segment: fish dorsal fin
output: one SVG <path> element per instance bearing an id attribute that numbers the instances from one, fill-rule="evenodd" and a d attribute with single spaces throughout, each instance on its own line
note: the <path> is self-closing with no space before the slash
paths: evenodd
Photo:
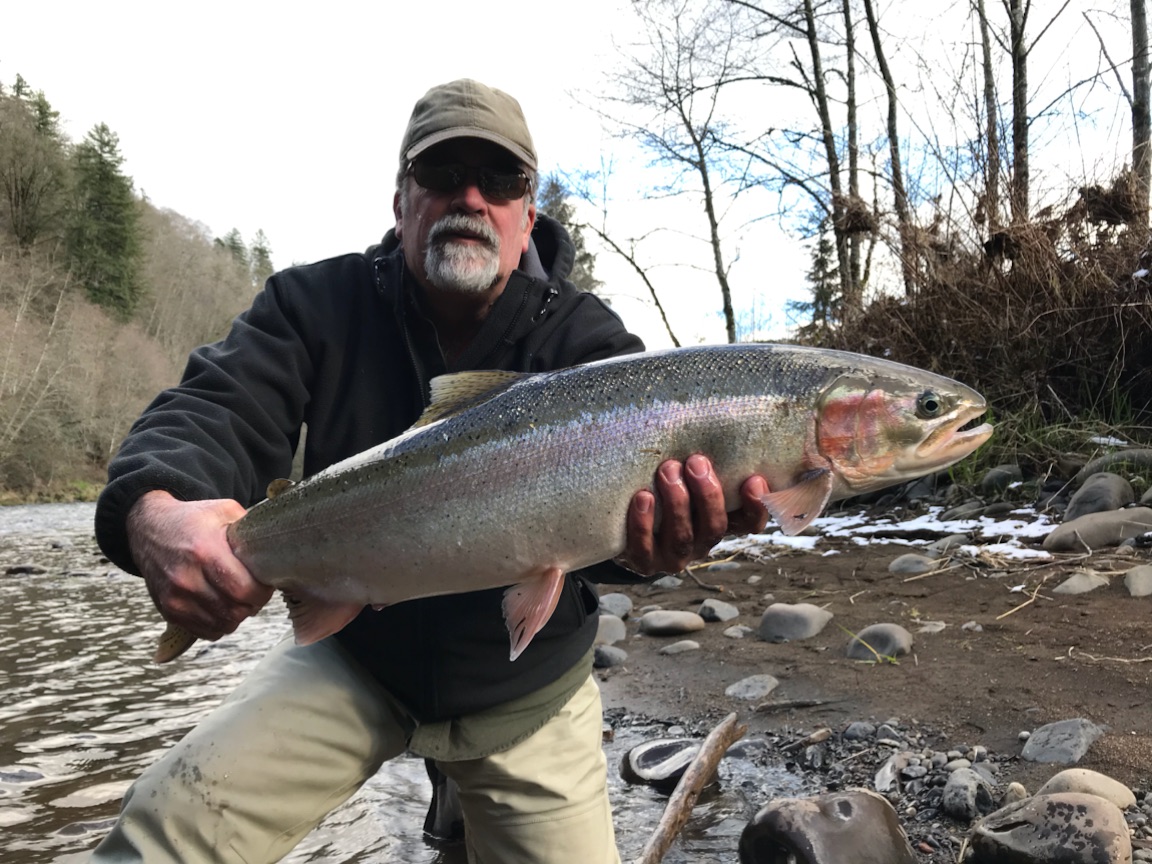
<path id="1" fill-rule="evenodd" d="M 478 370 L 437 376 L 430 381 L 431 402 L 412 428 L 425 426 L 489 399 L 508 388 L 521 379 L 531 377 L 531 373 L 524 373 L 495 370 Z"/>
<path id="2" fill-rule="evenodd" d="M 283 478 L 272 480 L 268 485 L 266 491 L 266 497 L 271 500 L 294 486 L 295 482 L 289 479 Z"/>

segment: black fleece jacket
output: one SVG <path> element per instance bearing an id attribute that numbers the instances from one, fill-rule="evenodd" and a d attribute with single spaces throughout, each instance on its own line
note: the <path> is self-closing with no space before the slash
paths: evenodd
<path id="1" fill-rule="evenodd" d="M 390 232 L 378 247 L 274 274 L 223 340 L 194 350 L 179 385 L 161 393 L 134 424 L 109 468 L 109 480 L 96 509 L 96 535 L 102 549 L 123 570 L 138 572 L 128 549 L 125 523 L 130 506 L 146 491 L 163 488 L 181 500 L 233 498 L 250 507 L 262 498 L 270 480 L 287 476 L 305 423 L 304 470 L 306 476 L 401 433 L 416 420 L 428 400 L 430 378 L 448 371 L 430 322 L 420 312 L 417 286 L 407 270 L 395 236 Z M 431 721 L 465 715 L 531 693 L 568 669 L 589 649 L 596 629 L 598 598 L 587 581 L 629 581 L 627 571 L 607 563 L 571 576 L 554 616 L 515 663 L 508 660 L 508 641 L 500 609 L 502 589 L 408 601 L 376 612 L 368 609 L 336 636 L 418 720 Z M 538 217 L 531 247 L 454 370 L 544 371 L 639 350 L 644 346 L 596 296 L 578 292 L 569 280 L 575 249 L 563 228 L 545 216 Z"/>

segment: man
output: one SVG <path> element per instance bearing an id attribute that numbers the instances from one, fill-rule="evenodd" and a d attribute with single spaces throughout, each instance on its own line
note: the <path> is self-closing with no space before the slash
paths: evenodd
<path id="1" fill-rule="evenodd" d="M 276 273 L 223 341 L 194 351 L 180 385 L 161 394 L 135 424 L 113 463 L 96 515 L 99 544 L 119 566 L 142 575 L 163 617 L 208 640 L 230 632 L 268 600 L 271 590 L 253 580 L 226 543 L 224 528 L 260 498 L 270 480 L 286 475 L 305 423 L 304 468 L 306 475 L 399 434 L 420 415 L 434 375 L 476 368 L 541 371 L 642 349 L 609 309 L 566 281 L 575 252 L 563 229 L 534 210 L 536 154 L 518 102 L 500 91 L 465 79 L 431 89 L 416 105 L 404 138 L 394 203 L 395 228 L 371 250 Z M 336 636 L 303 648 L 286 641 L 270 652 L 235 693 L 132 785 L 115 828 L 95 851 L 93 861 L 276 861 L 389 759 L 409 750 L 431 759 L 458 785 L 471 862 L 617 862 L 606 792 L 599 695 L 589 662 L 598 601 L 588 579 L 626 581 L 630 572 L 609 561 L 569 578 L 554 615 L 517 661 L 510 663 L 500 608 L 502 589 L 424 599 L 364 612 Z M 743 508 L 730 527 L 719 485 L 706 458 L 663 464 L 655 483 L 664 513 L 658 533 L 653 531 L 656 495 L 638 491 L 629 510 L 626 564 L 640 574 L 679 569 L 731 529 L 764 526 L 763 478 L 750 478 L 742 487 Z"/>

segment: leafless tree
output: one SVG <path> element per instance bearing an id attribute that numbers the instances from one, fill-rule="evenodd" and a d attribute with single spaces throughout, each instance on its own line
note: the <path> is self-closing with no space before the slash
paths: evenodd
<path id="1" fill-rule="evenodd" d="M 978 217 L 977 222 L 986 220 L 989 235 L 993 235 L 1000 229 L 1000 194 L 999 190 L 1000 168 L 999 110 L 992 53 L 990 28 L 984 0 L 974 0 L 981 43 L 981 63 L 982 97 L 985 123 L 984 130 L 985 139 L 982 151 L 984 155 L 984 187 L 982 195 L 981 207 L 977 208 L 982 219 Z"/>
<path id="2" fill-rule="evenodd" d="M 721 2 L 706 2 L 697 8 L 687 0 L 651 0 L 636 4 L 644 41 L 631 54 L 624 70 L 616 76 L 608 100 L 614 106 L 603 113 L 613 125 L 653 154 L 658 163 L 671 169 L 674 177 L 658 194 L 698 196 L 703 210 L 711 259 L 711 269 L 719 289 L 728 342 L 736 342 L 737 333 L 729 274 L 731 263 L 726 253 L 722 228 L 721 188 L 725 185 L 725 161 L 729 152 L 725 146 L 719 100 L 726 87 L 751 77 L 741 49 L 748 43 L 742 32 L 744 22 L 738 8 Z"/>
<path id="3" fill-rule="evenodd" d="M 1028 221 L 1030 189 L 1028 133 L 1029 129 L 1027 68 L 1028 50 L 1025 34 L 1031 4 L 1030 0 L 1003 0 L 1008 14 L 1012 68 L 1012 116 L 1013 162 L 1009 196 L 1013 223 L 1022 224 Z"/>
<path id="4" fill-rule="evenodd" d="M 890 157 L 890 172 L 900 243 L 900 255 L 905 294 L 912 294 L 915 288 L 913 250 L 913 227 L 908 204 L 908 198 L 904 183 L 898 124 L 899 103 L 894 79 L 888 64 L 876 14 L 872 0 L 863 0 L 869 30 L 878 66 L 887 96 L 887 134 Z"/>
<path id="5" fill-rule="evenodd" d="M 1150 83 L 1146 0 L 1130 0 L 1133 58 L 1132 67 L 1133 96 L 1131 105 L 1133 137 L 1132 155 L 1133 173 L 1136 180 L 1136 211 L 1135 224 L 1146 229 L 1148 224 L 1149 191 L 1152 186 L 1152 120 L 1150 116 Z"/>

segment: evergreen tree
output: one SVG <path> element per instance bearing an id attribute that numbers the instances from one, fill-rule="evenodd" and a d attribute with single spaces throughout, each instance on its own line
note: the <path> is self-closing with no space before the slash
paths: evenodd
<path id="1" fill-rule="evenodd" d="M 569 191 L 558 175 L 552 174 L 545 177 L 538 193 L 538 209 L 563 225 L 568 232 L 574 244 L 576 252 L 573 270 L 569 277 L 579 290 L 593 293 L 604 284 L 594 277 L 595 256 L 587 250 L 580 225 L 575 220 L 576 215 L 574 206 L 568 202 Z"/>
<path id="2" fill-rule="evenodd" d="M 242 238 L 241 232 L 237 228 L 233 228 L 222 238 L 216 238 L 214 242 L 216 246 L 229 252 L 234 260 L 245 268 L 249 267 L 249 252 Z"/>
<path id="3" fill-rule="evenodd" d="M 58 115 L 41 91 L 33 93 L 25 80 L 19 77 L 11 95 L 0 95 L 0 222 L 22 248 L 29 248 L 38 240 L 61 225 L 67 205 L 67 192 L 70 182 L 69 169 L 64 138 L 59 130 Z"/>
<path id="4" fill-rule="evenodd" d="M 258 228 L 249 252 L 250 266 L 254 285 L 260 287 L 274 273 L 274 267 L 271 258 L 271 251 L 268 239 L 262 230 Z"/>
<path id="5" fill-rule="evenodd" d="M 102 122 L 74 150 L 75 192 L 76 200 L 68 236 L 68 249 L 71 265 L 91 301 L 126 319 L 132 315 L 141 297 L 142 288 L 138 273 L 141 246 L 138 203 L 134 195 L 132 180 L 121 171 L 123 158 L 119 151 L 118 137 Z"/>
<path id="6" fill-rule="evenodd" d="M 812 265 L 806 275 L 812 294 L 812 301 L 789 301 L 788 306 L 791 312 L 810 316 L 810 321 L 797 329 L 803 338 L 817 338 L 833 329 L 840 318 L 841 302 L 840 279 L 835 243 L 831 235 L 831 220 L 826 217 L 820 221 L 812 248 Z"/>

